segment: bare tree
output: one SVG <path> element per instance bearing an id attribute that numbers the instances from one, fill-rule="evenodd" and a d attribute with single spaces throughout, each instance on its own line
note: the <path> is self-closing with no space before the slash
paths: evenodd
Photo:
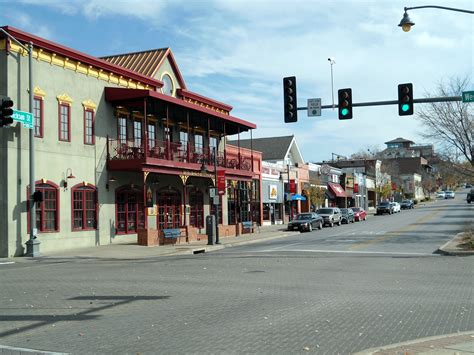
<path id="1" fill-rule="evenodd" d="M 439 102 L 426 104 L 419 109 L 417 116 L 426 130 L 420 134 L 425 138 L 440 143 L 445 153 L 450 155 L 453 160 L 460 153 L 474 168 L 474 110 L 472 104 L 456 101 L 454 102 Z M 440 82 L 434 95 L 427 94 L 427 97 L 432 97 L 461 96 L 463 91 L 472 83 L 469 77 L 464 78 L 451 78 L 447 84 Z"/>

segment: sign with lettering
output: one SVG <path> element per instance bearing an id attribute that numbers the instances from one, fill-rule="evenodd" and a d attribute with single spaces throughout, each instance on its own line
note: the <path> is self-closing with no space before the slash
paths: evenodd
<path id="1" fill-rule="evenodd" d="M 223 195 L 225 194 L 226 186 L 226 181 L 225 170 L 217 170 L 217 185 L 218 193 L 219 195 Z"/>

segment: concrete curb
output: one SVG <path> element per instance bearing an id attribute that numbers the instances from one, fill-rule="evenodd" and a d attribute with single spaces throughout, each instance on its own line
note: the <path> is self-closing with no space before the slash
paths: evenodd
<path id="1" fill-rule="evenodd" d="M 474 255 L 474 250 L 462 250 L 457 247 L 457 246 L 461 241 L 464 232 L 463 232 L 456 234 L 453 238 L 444 244 L 435 251 L 435 253 L 448 256 L 467 256 Z"/>
<path id="2" fill-rule="evenodd" d="M 224 249 L 225 248 L 253 244 L 263 242 L 269 240 L 284 238 L 290 236 L 300 234 L 300 232 L 289 232 L 271 236 L 267 237 L 263 237 L 259 239 L 243 240 L 243 241 L 224 243 L 217 245 L 198 247 L 189 250 L 177 251 L 172 253 L 166 255 L 184 255 L 195 254 L 205 252 L 211 252 Z"/>
<path id="3" fill-rule="evenodd" d="M 435 350 L 448 350 L 445 346 L 449 346 L 449 351 L 447 353 L 452 354 L 450 353 L 457 354 L 464 352 L 460 349 L 455 349 L 457 345 L 466 344 L 466 343 L 474 345 L 474 331 L 468 331 L 466 332 L 462 332 L 451 334 L 436 336 L 421 338 L 404 342 L 396 343 L 384 346 L 367 349 L 353 354 L 354 355 L 372 355 L 380 352 L 385 355 L 406 353 L 412 354 L 416 353 L 421 354 L 425 354 L 432 351 L 439 354 L 441 353 Z M 404 352 L 399 352 L 403 349 L 396 349 L 402 347 L 410 347 L 410 351 Z M 451 343 L 446 340 L 450 338 L 454 338 Z M 414 350 L 415 346 L 420 346 L 420 349 Z M 428 348 L 426 343 L 431 343 Z M 465 339 L 467 336 L 471 341 Z M 459 337 L 459 340 L 455 339 Z M 392 349 L 395 352 L 391 352 Z M 422 350 L 422 352 L 417 350 Z"/>

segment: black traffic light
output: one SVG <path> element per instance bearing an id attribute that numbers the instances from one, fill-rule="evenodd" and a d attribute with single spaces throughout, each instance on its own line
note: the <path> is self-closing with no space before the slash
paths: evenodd
<path id="1" fill-rule="evenodd" d="M 403 84 L 398 84 L 398 108 L 399 116 L 413 115 L 414 111 L 413 100 L 413 87 L 412 83 L 407 83 Z"/>
<path id="2" fill-rule="evenodd" d="M 12 124 L 13 122 L 13 118 L 11 117 L 13 114 L 13 110 L 12 108 L 14 104 L 12 100 L 8 97 L 4 99 L 2 99 L 0 110 L 0 127 L 1 127 Z"/>
<path id="3" fill-rule="evenodd" d="M 284 103 L 284 122 L 287 123 L 297 122 L 297 105 L 296 82 L 296 77 L 295 76 L 291 77 L 287 77 L 283 78 Z"/>
<path id="4" fill-rule="evenodd" d="M 351 88 L 344 88 L 346 89 L 342 89 L 338 90 L 338 110 L 339 120 L 353 119 L 352 104 L 352 92 Z"/>

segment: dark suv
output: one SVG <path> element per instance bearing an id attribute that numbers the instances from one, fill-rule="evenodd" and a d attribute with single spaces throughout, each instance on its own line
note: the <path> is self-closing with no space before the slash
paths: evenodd
<path id="1" fill-rule="evenodd" d="M 467 198 L 466 196 L 467 203 L 471 203 L 471 201 L 474 201 L 474 189 L 471 189 L 470 192 L 467 193 Z"/>
<path id="2" fill-rule="evenodd" d="M 347 223 L 345 224 L 354 223 L 355 221 L 354 211 L 350 208 L 341 208 L 342 218 L 342 223 Z"/>
<path id="3" fill-rule="evenodd" d="M 321 208 L 316 211 L 316 213 L 322 217 L 323 217 L 324 221 L 324 225 L 328 225 L 332 227 L 336 224 L 340 226 L 342 223 L 342 215 L 340 209 L 336 207 L 331 207 L 327 208 Z"/>
<path id="4" fill-rule="evenodd" d="M 393 208 L 393 204 L 387 201 L 383 201 L 385 202 L 380 202 L 378 206 L 377 205 L 376 214 L 378 215 L 385 214 L 383 213 L 393 214 L 394 212 Z"/>

